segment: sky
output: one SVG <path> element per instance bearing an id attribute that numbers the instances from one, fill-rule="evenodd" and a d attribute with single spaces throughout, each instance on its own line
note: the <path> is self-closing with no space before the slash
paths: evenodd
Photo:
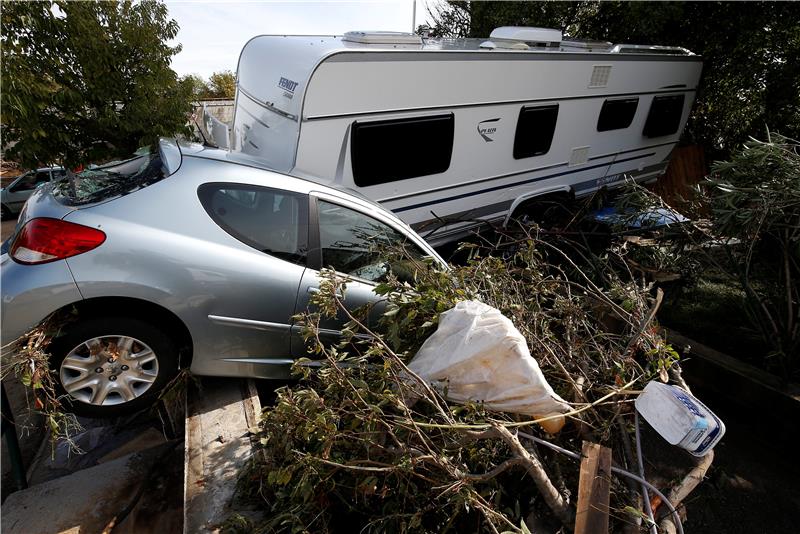
<path id="1" fill-rule="evenodd" d="M 412 31 L 413 0 L 353 0 L 349 1 L 327 0 L 310 1 L 306 0 L 282 1 L 265 0 L 231 1 L 167 0 L 170 17 L 178 22 L 181 30 L 172 44 L 182 43 L 182 51 L 173 58 L 172 68 L 180 75 L 195 74 L 207 78 L 214 72 L 225 70 L 235 71 L 240 51 L 251 37 L 263 34 L 300 34 L 339 35 L 350 30 Z M 435 0 L 416 0 L 416 25 L 428 23 L 427 3 Z"/>

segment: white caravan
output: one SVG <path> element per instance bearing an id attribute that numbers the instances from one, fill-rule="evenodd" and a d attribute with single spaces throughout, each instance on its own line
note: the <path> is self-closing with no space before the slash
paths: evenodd
<path id="1" fill-rule="evenodd" d="M 258 36 L 249 41 L 240 54 L 233 126 L 216 126 L 218 145 L 264 160 L 274 169 L 329 185 L 352 189 L 386 206 L 435 245 L 457 238 L 479 223 L 507 219 L 534 197 L 559 192 L 579 196 L 621 181 L 625 175 L 640 181 L 652 181 L 665 172 L 672 151 L 688 118 L 702 69 L 701 58 L 682 48 L 563 40 L 559 30 L 505 27 L 494 30 L 489 39 L 433 40 L 410 34 L 379 32 L 350 32 L 342 36 Z"/>

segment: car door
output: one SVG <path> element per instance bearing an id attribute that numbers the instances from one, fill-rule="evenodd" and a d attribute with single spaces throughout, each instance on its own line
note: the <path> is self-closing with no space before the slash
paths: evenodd
<path id="1" fill-rule="evenodd" d="M 223 182 L 213 182 L 201 185 L 198 192 L 202 204 L 213 221 L 233 239 L 221 241 L 231 248 L 224 254 L 206 258 L 206 283 L 220 285 L 212 291 L 214 299 L 206 304 L 209 322 L 203 335 L 213 337 L 214 350 L 226 361 L 271 366 L 289 364 L 292 316 L 294 312 L 298 288 L 305 270 L 308 242 L 308 195 L 257 185 Z M 275 370 L 266 368 L 259 370 L 249 368 L 242 373 L 273 377 Z"/>
<path id="2" fill-rule="evenodd" d="M 375 250 L 375 242 L 408 245 L 409 239 L 399 227 L 392 225 L 388 219 L 376 217 L 374 211 L 340 198 L 312 192 L 310 199 L 309 261 L 299 288 L 296 310 L 297 314 L 308 311 L 311 296 L 320 290 L 320 268 L 330 268 L 347 279 L 345 291 L 341 296 L 346 307 L 351 311 L 370 303 L 375 303 L 367 320 L 368 326 L 374 327 L 384 308 L 380 298 L 374 291 L 375 286 L 387 275 L 388 264 Z M 320 324 L 322 342 L 336 342 L 340 337 L 341 328 L 348 319 L 347 315 L 341 310 L 336 318 L 323 318 Z M 307 348 L 300 334 L 300 326 L 293 325 L 292 352 L 295 357 L 308 356 Z M 412 243 L 413 253 L 421 256 L 427 254 Z"/>

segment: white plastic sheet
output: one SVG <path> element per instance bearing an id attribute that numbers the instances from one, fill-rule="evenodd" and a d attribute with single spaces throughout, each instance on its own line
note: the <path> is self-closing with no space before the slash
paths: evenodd
<path id="1" fill-rule="evenodd" d="M 571 409 L 553 390 L 544 377 L 536 361 L 531 355 L 525 339 L 508 318 L 497 309 L 477 301 L 461 301 L 453 308 L 441 314 L 436 332 L 428 338 L 409 364 L 410 369 L 427 381 L 447 387 L 447 397 L 455 402 L 482 401 L 488 409 L 528 415 L 538 418 L 566 413 Z M 548 432 L 555 433 L 564 425 L 564 417 L 541 423 Z"/>

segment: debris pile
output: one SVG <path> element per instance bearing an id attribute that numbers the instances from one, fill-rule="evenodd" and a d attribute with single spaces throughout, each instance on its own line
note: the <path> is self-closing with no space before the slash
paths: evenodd
<path id="1" fill-rule="evenodd" d="M 693 487 L 680 482 L 681 495 L 664 486 L 654 497 L 651 523 L 641 477 L 636 475 L 634 398 L 652 380 L 682 384 L 677 354 L 659 334 L 654 318 L 662 297 L 661 291 L 630 274 L 602 266 L 625 263 L 611 251 L 591 258 L 592 269 L 533 228 L 490 246 L 466 245 L 470 258 L 465 265 L 447 270 L 392 250 L 388 264 L 412 265 L 413 284 L 390 273 L 375 290 L 386 299 L 379 322 L 366 310 L 348 310 L 341 298 L 347 291 L 347 281 L 328 271 L 310 312 L 301 317 L 312 355 L 294 365 L 300 382 L 278 389 L 275 406 L 265 411 L 258 434 L 261 451 L 242 481 L 242 492 L 267 512 L 264 524 L 246 526 L 267 532 L 568 532 L 585 521 L 586 504 L 578 493 L 582 468 L 575 460 L 585 441 L 611 449 L 611 471 L 627 477 L 606 476 L 610 499 L 603 514 L 613 531 L 637 532 L 661 524 L 662 528 L 682 528 L 673 510 Z M 542 375 L 542 384 L 528 384 L 515 398 L 515 369 L 490 361 L 498 346 L 518 357 L 531 376 Z M 336 315 L 348 317 L 339 346 L 324 346 L 320 340 L 319 319 Z M 462 337 L 471 330 L 462 324 L 469 316 L 479 328 L 495 323 L 476 340 Z M 512 403 L 532 403 L 532 391 L 549 406 L 510 410 Z M 459 309 L 462 338 L 443 341 L 458 330 L 451 322 Z M 507 390 L 491 388 L 497 383 L 507 383 Z M 533 364 L 523 358 L 528 350 Z"/>

